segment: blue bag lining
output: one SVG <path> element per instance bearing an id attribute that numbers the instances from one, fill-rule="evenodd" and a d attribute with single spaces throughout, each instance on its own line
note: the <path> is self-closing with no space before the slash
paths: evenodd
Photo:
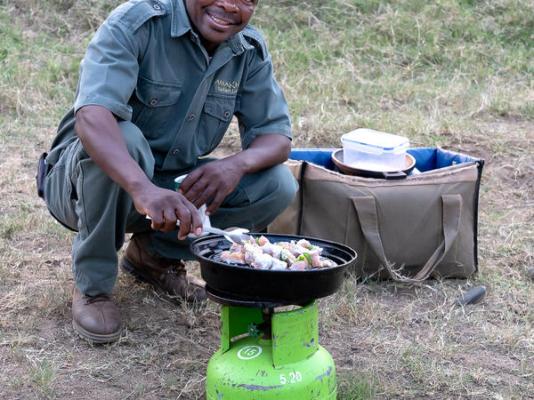
<path id="1" fill-rule="evenodd" d="M 437 147 L 422 147 L 418 148 L 411 148 L 406 151 L 416 159 L 416 167 L 419 171 L 424 172 L 447 167 L 458 164 L 475 162 L 482 163 L 484 162 L 480 159 L 463 154 L 447 150 Z M 336 170 L 335 166 L 331 158 L 332 153 L 337 148 L 295 148 L 291 150 L 290 159 L 310 162 L 321 166 L 330 170 Z"/>

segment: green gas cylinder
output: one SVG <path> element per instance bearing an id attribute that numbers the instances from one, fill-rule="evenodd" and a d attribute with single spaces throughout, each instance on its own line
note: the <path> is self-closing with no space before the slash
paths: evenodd
<path id="1" fill-rule="evenodd" d="M 223 305 L 221 311 L 221 347 L 208 362 L 206 383 L 206 400 L 336 400 L 336 382 L 335 365 L 331 356 L 318 342 L 318 309 L 314 301 L 304 306 L 288 310 L 278 311 L 274 308 L 260 308 Z"/>

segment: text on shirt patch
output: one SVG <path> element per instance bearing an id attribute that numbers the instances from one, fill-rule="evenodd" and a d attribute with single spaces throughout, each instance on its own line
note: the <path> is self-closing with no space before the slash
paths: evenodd
<path id="1" fill-rule="evenodd" d="M 238 90 L 239 85 L 239 81 L 226 81 L 219 79 L 214 82 L 215 91 L 220 92 L 218 93 L 232 94 L 236 94 Z"/>

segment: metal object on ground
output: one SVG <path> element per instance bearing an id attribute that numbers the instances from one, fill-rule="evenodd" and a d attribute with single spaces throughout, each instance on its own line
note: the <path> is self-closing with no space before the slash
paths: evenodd
<path id="1" fill-rule="evenodd" d="M 456 301 L 457 305 L 462 305 L 475 304 L 483 300 L 485 296 L 486 292 L 486 286 L 476 286 L 463 293 Z"/>

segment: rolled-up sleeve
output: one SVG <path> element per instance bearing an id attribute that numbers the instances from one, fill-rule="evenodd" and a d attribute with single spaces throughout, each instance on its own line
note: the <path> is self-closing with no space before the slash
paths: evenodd
<path id="1" fill-rule="evenodd" d="M 243 150 L 247 148 L 258 135 L 267 134 L 279 134 L 291 138 L 291 125 L 288 106 L 283 93 L 274 76 L 272 63 L 269 55 L 263 59 L 256 51 L 249 65 L 249 70 L 241 87 L 235 113 L 238 119 Z"/>
<path id="2" fill-rule="evenodd" d="M 132 116 L 132 110 L 128 102 L 136 86 L 139 69 L 138 59 L 139 47 L 138 38 L 125 26 L 117 19 L 108 19 L 99 29 L 90 43 L 81 64 L 79 82 L 74 107 L 76 111 L 87 105 L 101 105 L 123 120 L 130 120 Z"/>

